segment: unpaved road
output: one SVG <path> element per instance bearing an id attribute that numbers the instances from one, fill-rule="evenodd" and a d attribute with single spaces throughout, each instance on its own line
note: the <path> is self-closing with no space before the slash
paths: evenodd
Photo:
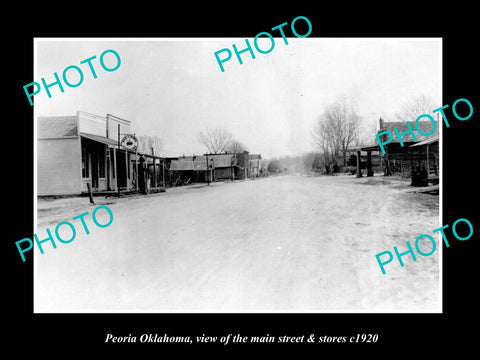
<path id="1" fill-rule="evenodd" d="M 267 311 L 308 312 L 313 311 L 346 312 L 440 312 L 439 263 L 441 246 L 429 257 L 417 256 L 416 263 L 408 256 L 404 257 L 405 265 L 402 269 L 396 260 L 386 266 L 387 275 L 382 275 L 374 254 L 397 247 L 404 252 L 407 239 L 413 244 L 418 235 L 428 233 L 439 226 L 438 196 L 405 193 L 406 186 L 381 177 L 356 179 L 349 176 L 327 177 L 281 176 L 254 180 L 170 189 L 166 193 L 118 200 L 99 199 L 99 203 L 108 203 L 114 215 L 114 222 L 107 228 L 97 228 L 87 216 L 90 235 L 84 235 L 80 222 L 76 220 L 77 238 L 69 244 L 59 244 L 55 251 L 48 243 L 42 256 L 35 248 L 35 312 L 142 312 L 258 312 Z M 39 235 L 45 234 L 45 226 L 53 230 L 58 221 L 47 226 L 49 204 L 64 202 L 63 219 L 67 220 L 85 211 L 93 211 L 84 198 L 49 202 L 39 201 Z"/>

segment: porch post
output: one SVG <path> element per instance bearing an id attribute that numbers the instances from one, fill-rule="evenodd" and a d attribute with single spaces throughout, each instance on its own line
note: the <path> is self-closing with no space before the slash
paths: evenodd
<path id="1" fill-rule="evenodd" d="M 426 161 L 427 169 L 426 167 L 427 173 L 428 176 L 430 174 L 429 157 L 429 144 L 427 144 L 426 151 L 427 151 L 426 156 Z"/>
<path id="2" fill-rule="evenodd" d="M 360 165 L 361 164 L 360 161 L 361 161 L 360 158 L 361 151 L 359 150 L 357 150 L 356 153 L 357 154 L 356 159 L 356 177 L 358 178 L 362 177 Z"/>
<path id="3" fill-rule="evenodd" d="M 154 156 L 154 149 L 152 146 L 151 149 L 153 160 L 153 177 L 152 186 L 155 190 L 157 186 L 156 171 L 156 159 Z"/>
<path id="4" fill-rule="evenodd" d="M 156 158 L 153 158 L 153 188 L 157 189 L 157 179 L 156 162 Z"/>
<path id="5" fill-rule="evenodd" d="M 115 164 L 116 180 L 117 194 L 119 198 L 120 196 L 120 191 L 118 179 L 118 164 L 115 158 Z M 120 148 L 120 124 L 117 124 L 117 150 L 119 156 Z"/>
<path id="6" fill-rule="evenodd" d="M 117 155 L 118 149 L 113 149 L 113 161 L 115 169 L 113 170 L 115 170 L 114 175 L 115 173 L 115 179 L 114 183 L 115 189 L 119 190 L 118 183 L 118 170 Z"/>
<path id="7" fill-rule="evenodd" d="M 138 151 L 136 148 L 135 157 L 135 170 L 136 177 L 135 181 L 136 187 L 136 191 L 140 190 L 139 189 L 139 184 L 138 165 Z"/>
<path id="8" fill-rule="evenodd" d="M 372 160 L 371 151 L 367 151 L 367 177 L 369 177 L 373 176 L 372 164 Z"/>
<path id="9" fill-rule="evenodd" d="M 163 187 L 165 190 L 165 159 L 163 159 L 162 162 L 162 177 Z"/>
<path id="10" fill-rule="evenodd" d="M 129 154 L 127 150 L 125 150 L 125 156 L 126 170 L 125 168 L 126 174 L 126 188 L 128 192 L 130 188 L 129 179 L 128 172 L 129 174 L 129 162 L 128 160 Z"/>
<path id="11" fill-rule="evenodd" d="M 105 162 L 106 172 L 107 186 L 107 190 L 110 191 L 111 189 L 110 168 L 111 164 L 110 162 L 112 160 L 110 159 L 111 153 L 109 147 L 108 149 L 108 145 L 106 145 L 105 148 Z"/>

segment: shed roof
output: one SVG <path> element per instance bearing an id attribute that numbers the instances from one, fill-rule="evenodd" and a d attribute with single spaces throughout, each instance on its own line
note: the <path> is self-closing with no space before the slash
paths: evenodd
<path id="1" fill-rule="evenodd" d="M 411 147 L 421 146 L 433 143 L 439 141 L 439 137 L 438 135 L 418 142 L 410 146 Z"/>
<path id="2" fill-rule="evenodd" d="M 350 153 L 358 151 L 381 151 L 379 145 L 359 145 L 357 146 L 348 148 L 345 152 Z"/>
<path id="3" fill-rule="evenodd" d="M 118 145 L 116 141 L 109 138 L 97 135 L 86 133 L 81 132 L 80 135 L 82 138 L 86 138 L 91 140 L 105 144 L 113 147 Z"/>
<path id="4" fill-rule="evenodd" d="M 381 151 L 380 146 L 378 145 L 375 145 L 371 146 L 365 146 L 357 148 L 357 150 L 366 151 Z"/>

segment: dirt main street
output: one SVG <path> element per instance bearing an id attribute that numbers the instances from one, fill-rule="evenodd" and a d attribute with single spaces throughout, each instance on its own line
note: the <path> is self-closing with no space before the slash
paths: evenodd
<path id="1" fill-rule="evenodd" d="M 45 254 L 41 255 L 35 245 L 35 312 L 83 312 L 152 311 L 199 312 L 312 311 L 389 312 L 393 311 L 426 312 L 440 311 L 439 262 L 441 252 L 437 236 L 437 251 L 429 257 L 418 256 L 415 263 L 409 255 L 403 257 L 406 266 L 401 267 L 396 259 L 385 267 L 387 275 L 382 275 L 374 254 L 397 247 L 401 251 L 407 251 L 406 241 L 413 243 L 419 234 L 428 234 L 439 225 L 438 196 L 408 193 L 408 185 L 381 177 L 356 179 L 350 176 L 328 176 L 312 177 L 291 175 L 236 182 L 168 189 L 166 193 L 122 199 L 97 199 L 98 204 L 107 203 L 114 215 L 114 222 L 107 228 L 97 228 L 88 217 L 89 235 L 85 235 L 79 220 L 72 221 L 77 228 L 77 238 L 69 244 L 57 243 L 57 250 L 44 243 Z M 46 226 L 53 231 L 57 223 L 93 209 L 85 198 L 39 201 L 39 239 L 46 238 Z M 63 205 L 60 215 L 48 208 Z"/>

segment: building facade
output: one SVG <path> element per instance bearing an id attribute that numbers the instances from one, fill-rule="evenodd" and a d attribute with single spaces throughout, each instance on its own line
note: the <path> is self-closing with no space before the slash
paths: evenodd
<path id="1" fill-rule="evenodd" d="M 162 158 L 141 154 L 118 147 L 120 138 L 131 133 L 131 122 L 108 113 L 105 117 L 78 111 L 75 116 L 66 116 L 37 117 L 37 192 L 38 196 L 57 195 L 78 195 L 87 192 L 89 184 L 93 192 L 123 191 L 138 190 L 146 186 L 159 185 L 158 175 L 162 173 Z"/>
<path id="2" fill-rule="evenodd" d="M 249 177 L 258 177 L 260 174 L 260 164 L 261 154 L 250 155 L 245 151 L 241 153 L 226 153 L 198 155 L 175 157 L 167 159 L 167 167 L 169 174 L 169 182 L 173 187 L 180 183 L 202 182 L 224 180 L 240 180 Z"/>
<path id="3" fill-rule="evenodd" d="M 247 172 L 247 176 L 250 178 L 256 178 L 261 176 L 260 170 L 261 168 L 261 159 L 262 159 L 260 154 L 249 154 L 248 167 Z"/>

